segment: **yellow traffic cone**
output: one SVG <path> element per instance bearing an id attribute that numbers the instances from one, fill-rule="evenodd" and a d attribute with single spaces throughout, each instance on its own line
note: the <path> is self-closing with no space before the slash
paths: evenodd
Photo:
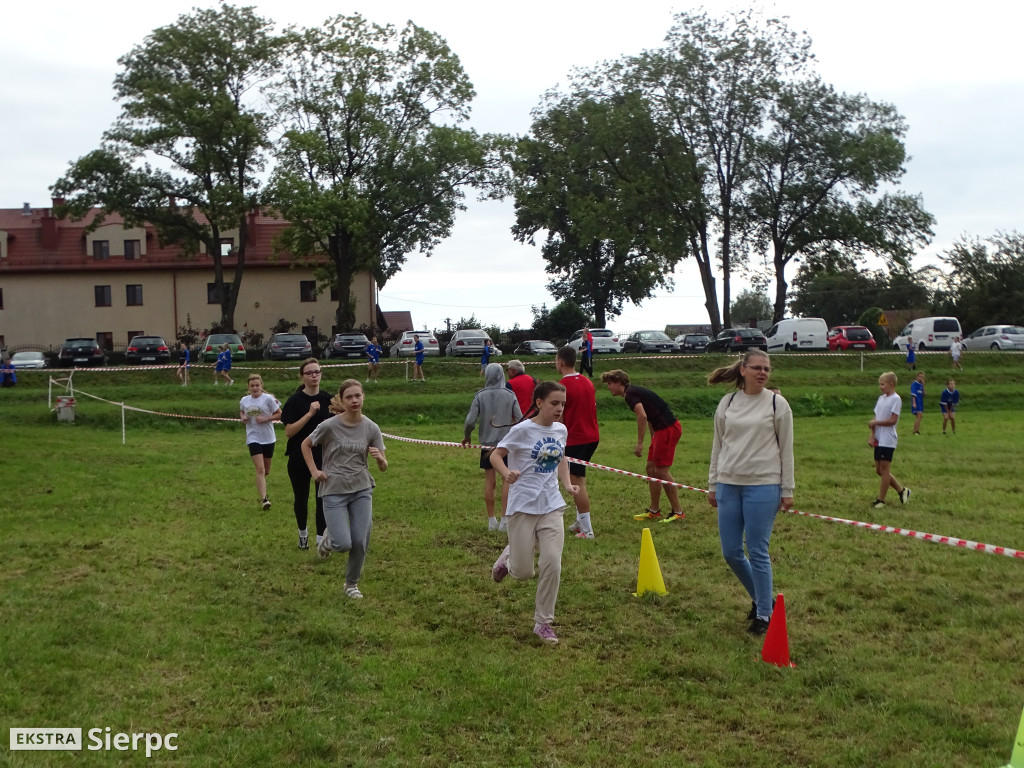
<path id="1" fill-rule="evenodd" d="M 659 594 L 667 594 L 655 549 L 651 533 L 649 528 L 644 528 L 642 532 L 641 548 L 637 582 L 637 589 L 634 595 L 638 597 L 649 591 Z"/>
<path id="2" fill-rule="evenodd" d="M 1022 715 L 1020 722 L 1009 764 L 1003 768 L 1024 768 L 1024 711 Z"/>

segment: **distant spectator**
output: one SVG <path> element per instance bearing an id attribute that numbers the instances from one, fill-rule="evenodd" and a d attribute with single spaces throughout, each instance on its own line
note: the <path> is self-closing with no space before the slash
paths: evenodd
<path id="1" fill-rule="evenodd" d="M 925 389 L 925 373 L 922 371 L 917 373 L 915 380 L 911 384 L 910 390 L 911 394 L 911 412 L 915 417 L 913 432 L 915 435 L 920 434 L 920 425 L 922 420 L 924 403 Z"/>
<path id="2" fill-rule="evenodd" d="M 225 343 L 220 346 L 220 351 L 217 357 L 214 374 L 214 385 L 220 384 L 218 378 L 224 377 L 226 385 L 233 385 L 233 380 L 230 375 L 232 360 L 232 354 L 229 344 Z"/>
<path id="3" fill-rule="evenodd" d="M 365 349 L 368 358 L 367 383 L 371 381 L 377 383 L 379 374 L 379 365 L 380 357 L 383 351 L 379 345 L 376 337 L 373 337 L 367 345 Z"/>
<path id="4" fill-rule="evenodd" d="M 529 413 L 532 406 L 534 390 L 538 382 L 533 376 L 526 374 L 524 365 L 519 359 L 514 359 L 507 362 L 508 380 L 506 387 L 515 393 L 524 417 Z"/>
<path id="5" fill-rule="evenodd" d="M 964 347 L 959 336 L 957 336 L 951 345 L 950 350 L 953 366 L 955 369 L 963 370 L 960 360 Z"/>
<path id="6" fill-rule="evenodd" d="M 4 388 L 9 388 L 14 387 L 17 383 L 16 370 L 9 356 L 4 356 L 2 365 L 0 363 L 0 385 Z"/>
<path id="7" fill-rule="evenodd" d="M 188 385 L 189 381 L 190 353 L 186 342 L 180 342 L 179 359 L 176 374 L 177 378 L 181 381 L 183 387 Z"/>

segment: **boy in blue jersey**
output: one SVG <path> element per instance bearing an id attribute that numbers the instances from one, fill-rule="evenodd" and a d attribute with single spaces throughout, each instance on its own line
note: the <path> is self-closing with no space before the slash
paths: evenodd
<path id="1" fill-rule="evenodd" d="M 911 412 L 915 417 L 913 432 L 915 435 L 920 434 L 920 426 L 923 415 L 923 406 L 925 391 L 925 372 L 918 372 L 915 379 L 911 384 L 910 390 L 911 396 Z"/>
<path id="2" fill-rule="evenodd" d="M 487 367 L 491 356 L 495 353 L 495 348 L 492 340 L 487 339 L 482 354 L 481 359 L 480 376 L 484 376 Z"/>
<path id="3" fill-rule="evenodd" d="M 422 367 L 425 354 L 425 348 L 418 334 L 414 334 L 414 338 L 415 344 L 414 348 L 415 356 L 414 368 L 412 381 L 420 380 L 425 383 L 425 378 Z"/>
<path id="4" fill-rule="evenodd" d="M 368 359 L 368 369 L 366 383 L 372 381 L 377 382 L 379 374 L 379 364 L 380 356 L 383 350 L 378 344 L 377 338 L 375 336 L 367 345 L 365 349 Z"/>
<path id="5" fill-rule="evenodd" d="M 940 407 L 943 415 L 942 434 L 947 435 L 946 428 L 947 422 L 949 423 L 954 434 L 956 430 L 955 423 L 955 411 L 960 399 L 960 394 L 956 386 L 955 380 L 951 379 L 947 382 L 947 386 L 942 392 L 940 399 Z"/>

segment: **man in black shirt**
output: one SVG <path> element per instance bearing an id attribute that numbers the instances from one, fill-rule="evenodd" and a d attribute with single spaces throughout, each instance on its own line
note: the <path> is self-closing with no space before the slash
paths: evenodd
<path id="1" fill-rule="evenodd" d="M 674 461 L 675 448 L 681 436 L 681 425 L 665 401 L 650 389 L 630 385 L 629 375 L 621 370 L 612 370 L 602 374 L 601 379 L 613 396 L 622 396 L 636 415 L 638 432 L 638 439 L 634 452 L 637 457 L 642 457 L 646 430 L 649 424 L 652 433 L 647 458 L 646 475 L 670 483 L 674 482 L 670 469 Z M 673 485 L 665 484 L 664 489 L 671 506 L 670 514 L 663 519 L 660 512 L 660 500 L 663 484 L 656 481 L 649 481 L 650 507 L 644 512 L 633 517 L 637 520 L 649 520 L 660 519 L 664 522 L 672 522 L 685 517 L 680 505 L 677 488 Z"/>

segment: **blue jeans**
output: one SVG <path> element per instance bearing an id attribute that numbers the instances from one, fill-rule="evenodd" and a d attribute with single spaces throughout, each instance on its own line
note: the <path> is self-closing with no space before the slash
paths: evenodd
<path id="1" fill-rule="evenodd" d="M 716 490 L 719 531 L 723 556 L 756 605 L 757 617 L 769 619 L 772 613 L 773 579 L 772 567 L 768 548 L 775 518 L 781 502 L 781 490 L 779 485 L 742 486 L 718 483 Z M 744 551 L 744 537 L 746 544 L 746 555 Z"/>

